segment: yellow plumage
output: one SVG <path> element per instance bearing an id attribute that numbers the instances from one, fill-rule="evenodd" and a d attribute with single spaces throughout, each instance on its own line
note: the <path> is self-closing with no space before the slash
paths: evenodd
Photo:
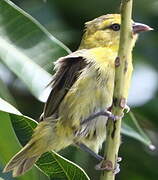
<path id="1" fill-rule="evenodd" d="M 52 150 L 58 151 L 72 144 L 79 143 L 85 144 L 88 147 L 97 153 L 106 137 L 106 129 L 107 117 L 100 116 L 89 122 L 81 124 L 82 122 L 92 114 L 103 110 L 107 110 L 112 106 L 112 102 L 114 85 L 115 61 L 117 54 L 119 42 L 120 28 L 120 14 L 109 14 L 95 19 L 87 23 L 86 24 L 86 30 L 78 50 L 67 56 L 59 59 L 55 64 L 56 73 L 52 82 L 52 91 L 46 103 L 43 114 L 41 118 L 42 122 L 37 126 L 31 139 L 28 143 L 18 154 L 14 156 L 6 166 L 4 172 L 13 170 L 13 176 L 18 176 L 30 169 L 35 162 L 44 152 Z M 136 40 L 137 34 L 133 32 L 133 47 Z M 132 63 L 128 67 L 128 73 L 130 74 L 132 70 Z"/>
<path id="2" fill-rule="evenodd" d="M 81 51 L 83 50 L 77 52 L 78 56 L 84 57 L 86 62 L 94 64 L 92 66 L 84 69 L 81 73 L 79 77 L 69 91 L 69 92 L 65 97 L 62 102 L 59 109 L 59 114 L 61 114 L 61 120 L 57 122 L 60 123 L 59 128 L 60 134 L 65 133 L 64 138 L 68 130 L 64 130 L 67 126 L 72 130 L 71 137 L 72 135 L 71 144 L 72 144 L 74 140 L 74 133 L 73 135 L 74 130 L 81 134 L 80 136 L 75 137 L 75 141 L 84 143 L 96 152 L 98 152 L 100 146 L 105 139 L 106 133 L 105 129 L 106 125 L 106 117 L 99 117 L 95 120 L 87 125 L 80 126 L 80 122 L 86 118 L 93 113 L 101 110 L 108 109 L 112 103 L 113 87 L 114 77 L 114 64 L 113 60 L 117 54 L 107 48 L 105 51 L 105 48 L 100 47 L 92 50 L 87 50 Z M 93 135 L 96 130 L 96 136 Z M 108 61 L 104 61 L 104 59 L 108 59 Z M 84 133 L 82 134 L 82 130 Z"/>

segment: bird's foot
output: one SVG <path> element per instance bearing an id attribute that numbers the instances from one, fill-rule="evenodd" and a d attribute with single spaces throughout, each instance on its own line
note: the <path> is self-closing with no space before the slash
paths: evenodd
<path id="1" fill-rule="evenodd" d="M 82 125 L 91 121 L 97 117 L 102 116 L 104 116 L 108 118 L 113 120 L 114 121 L 115 121 L 123 117 L 123 115 L 121 116 L 117 116 L 113 114 L 109 111 L 105 110 L 101 111 L 94 113 L 87 118 L 82 121 L 81 125 Z"/>
<path id="2" fill-rule="evenodd" d="M 89 122 L 90 121 L 91 121 L 97 117 L 102 116 L 104 116 L 114 121 L 119 120 L 117 119 L 122 119 L 124 117 L 124 113 L 123 112 L 121 116 L 119 116 L 115 115 L 110 112 L 111 111 L 105 110 L 103 110 L 92 114 L 87 118 L 82 121 L 81 124 L 82 125 Z M 130 110 L 129 106 L 125 105 L 125 108 L 124 108 L 126 111 L 127 114 Z"/>
<path id="3" fill-rule="evenodd" d="M 120 157 L 118 157 L 117 161 L 114 167 L 112 163 L 112 162 L 108 160 L 102 160 L 99 164 L 98 163 L 95 167 L 96 170 L 107 171 L 111 171 L 115 174 L 119 173 L 120 171 L 120 165 L 117 163 L 119 162 L 123 159 Z"/>
<path id="4" fill-rule="evenodd" d="M 123 118 L 124 117 L 124 113 L 123 112 L 121 116 L 119 116 L 115 115 L 108 111 L 109 115 L 108 118 L 114 121 L 116 121 Z"/>
<path id="5" fill-rule="evenodd" d="M 111 161 L 107 160 L 102 160 L 100 163 L 95 166 L 96 171 L 97 170 L 101 170 L 104 171 L 104 170 L 108 171 L 112 171 L 113 169 L 113 165 Z"/>

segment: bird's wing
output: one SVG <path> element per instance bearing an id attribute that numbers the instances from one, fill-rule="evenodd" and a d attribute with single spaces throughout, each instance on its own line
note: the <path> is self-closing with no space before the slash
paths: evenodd
<path id="1" fill-rule="evenodd" d="M 56 63 L 56 67 L 57 71 L 54 76 L 52 82 L 50 83 L 52 86 L 52 90 L 45 105 L 42 119 L 44 119 L 53 115 L 57 111 L 60 104 L 63 99 L 76 80 L 80 73 L 83 68 L 86 67 L 87 63 L 85 59 L 83 57 L 76 54 L 73 55 L 73 54 L 59 59 Z"/>

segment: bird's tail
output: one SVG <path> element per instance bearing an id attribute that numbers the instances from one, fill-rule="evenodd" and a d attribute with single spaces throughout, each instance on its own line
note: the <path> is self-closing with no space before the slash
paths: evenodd
<path id="1" fill-rule="evenodd" d="M 51 143 L 54 138 L 53 128 L 50 122 L 44 121 L 40 123 L 39 123 L 35 130 L 31 139 L 22 149 L 22 150 L 15 155 L 8 163 L 4 169 L 3 172 L 6 172 L 13 171 L 13 175 L 14 177 L 19 176 L 23 174 L 31 168 L 38 159 L 43 153 L 52 149 Z"/>
<path id="2" fill-rule="evenodd" d="M 28 152 L 30 148 L 29 145 L 26 145 L 25 147 L 12 158 L 5 167 L 3 171 L 4 173 L 6 172 L 13 171 L 13 177 L 19 176 L 23 174 L 30 169 L 37 160 L 38 160 L 39 156 L 35 156 L 31 157 L 28 156 Z"/>

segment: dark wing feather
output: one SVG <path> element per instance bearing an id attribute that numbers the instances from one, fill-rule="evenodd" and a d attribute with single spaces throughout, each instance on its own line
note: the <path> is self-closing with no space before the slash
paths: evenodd
<path id="1" fill-rule="evenodd" d="M 68 58 L 63 58 L 59 60 L 59 68 L 54 76 L 52 83 L 52 90 L 45 105 L 44 110 L 43 118 L 49 117 L 53 115 L 56 111 L 57 112 L 59 106 L 61 102 L 65 96 L 76 80 L 80 73 L 83 68 L 86 67 L 87 64 L 83 57 L 66 57 Z"/>

